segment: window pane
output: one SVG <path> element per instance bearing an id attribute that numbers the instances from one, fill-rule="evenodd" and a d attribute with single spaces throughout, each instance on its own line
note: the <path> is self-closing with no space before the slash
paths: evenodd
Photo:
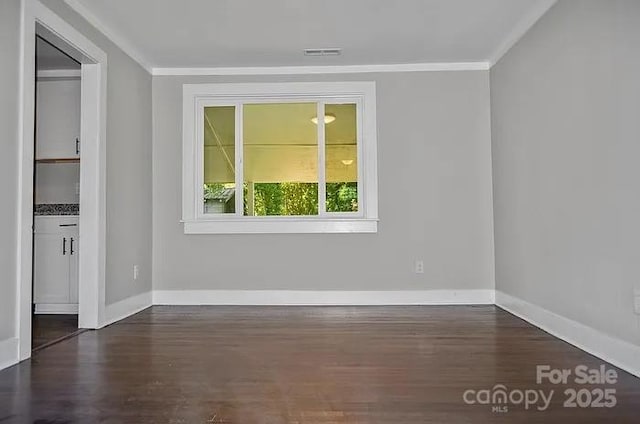
<path id="1" fill-rule="evenodd" d="M 204 214 L 212 214 L 235 213 L 235 106 L 230 106 L 204 107 Z"/>
<path id="2" fill-rule="evenodd" d="M 317 128 L 313 120 L 316 115 L 316 103 L 273 103 L 269 104 L 245 104 L 243 108 L 244 196 L 244 216 L 267 216 L 318 215 L 318 171 L 317 163 L 318 151 Z"/>
<path id="3" fill-rule="evenodd" d="M 357 109 L 355 104 L 325 104 L 325 164 L 326 186 L 326 212 L 358 212 L 358 169 L 357 146 Z"/>

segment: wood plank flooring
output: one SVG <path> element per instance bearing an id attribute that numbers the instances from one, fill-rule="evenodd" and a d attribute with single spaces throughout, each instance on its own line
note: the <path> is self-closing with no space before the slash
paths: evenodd
<path id="1" fill-rule="evenodd" d="M 464 423 L 638 423 L 640 411 L 640 380 L 618 369 L 618 383 L 608 386 L 594 386 L 536 384 L 536 365 L 547 364 L 555 368 L 573 368 L 581 364 L 596 368 L 603 362 L 493 306 L 418 306 L 414 307 L 154 307 L 99 331 L 89 331 L 35 353 L 32 360 L 0 372 L 0 423 L 234 423 L 238 424 L 319 423 L 383 424 Z M 491 405 L 464 403 L 464 391 L 490 389 L 501 383 L 509 390 L 555 390 L 549 409 L 541 411 L 521 405 L 508 405 L 508 412 L 492 412 Z M 615 388 L 617 404 L 614 408 L 563 408 L 565 388 Z"/>
<path id="2" fill-rule="evenodd" d="M 69 336 L 73 335 L 79 331 L 78 326 L 78 316 L 69 314 L 34 314 L 32 322 L 32 329 L 33 333 L 32 342 L 32 348 L 36 350 Z"/>

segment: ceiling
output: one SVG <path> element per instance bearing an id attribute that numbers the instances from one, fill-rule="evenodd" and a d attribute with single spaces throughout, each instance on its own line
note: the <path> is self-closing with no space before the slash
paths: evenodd
<path id="1" fill-rule="evenodd" d="M 63 70 L 80 69 L 80 64 L 50 44 L 39 38 L 36 41 L 36 48 L 37 66 L 38 70 Z"/>
<path id="2" fill-rule="evenodd" d="M 491 62 L 519 38 L 553 4 L 552 0 L 238 0 L 65 0 L 133 57 L 148 68 L 295 66 Z M 310 57 L 303 54 L 304 48 L 342 48 L 342 54 L 338 56 Z"/>

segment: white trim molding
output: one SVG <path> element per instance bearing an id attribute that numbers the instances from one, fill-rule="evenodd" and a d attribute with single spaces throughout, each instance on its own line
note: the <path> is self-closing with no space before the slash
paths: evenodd
<path id="1" fill-rule="evenodd" d="M 35 58 L 35 35 L 43 31 L 50 37 L 62 42 L 81 56 L 81 138 L 83 142 L 80 194 L 80 214 L 79 277 L 79 326 L 83 328 L 99 328 L 104 315 L 106 244 L 106 161 L 107 54 L 73 27 L 37 0 L 22 0 L 21 30 L 19 124 L 18 193 L 17 258 L 16 335 L 19 341 L 19 355 L 21 360 L 31 356 L 32 279 L 33 195 L 35 84 L 36 75 Z"/>
<path id="2" fill-rule="evenodd" d="M 379 64 L 308 66 L 266 66 L 244 67 L 184 67 L 180 68 L 164 67 L 153 67 L 152 76 L 224 76 L 247 75 L 294 75 L 327 74 L 374 73 L 403 72 L 427 72 L 450 71 L 485 71 L 490 69 L 491 63 L 487 62 L 465 62 L 443 63 L 434 62 L 430 63 Z"/>
<path id="3" fill-rule="evenodd" d="M 182 220 L 185 234 L 283 233 L 351 233 L 358 232 L 377 233 L 378 221 L 377 134 L 376 115 L 376 84 L 373 80 L 344 82 L 245 83 L 229 84 L 183 84 L 182 212 Z M 244 116 L 242 112 L 244 103 L 254 103 L 267 104 L 271 102 L 308 102 L 316 104 L 316 116 L 324 116 L 324 104 L 353 104 L 356 109 L 357 139 L 356 143 L 357 157 L 358 212 L 335 212 L 326 211 L 325 196 L 325 140 L 324 125 L 317 125 L 318 181 L 318 213 L 312 216 L 245 216 L 243 209 L 243 190 L 235 190 L 235 212 L 222 214 L 207 214 L 204 209 L 203 187 L 205 183 L 205 108 L 218 106 L 233 107 L 235 111 L 235 165 L 232 169 L 235 184 L 242 188 L 245 181 L 243 177 L 244 140 L 242 133 Z"/>
<path id="4" fill-rule="evenodd" d="M 151 290 L 122 300 L 106 306 L 104 326 L 114 323 L 137 313 L 151 306 L 153 297 Z"/>
<path id="5" fill-rule="evenodd" d="M 152 68 L 148 59 L 125 38 L 112 28 L 104 23 L 99 19 L 79 0 L 64 0 L 66 4 L 100 32 L 122 51 L 137 63 L 150 74 L 152 73 Z"/>
<path id="6" fill-rule="evenodd" d="M 557 0 L 540 0 L 531 11 L 518 21 L 506 38 L 500 43 L 490 56 L 488 62 L 491 67 L 497 63 L 537 22 L 543 16 L 557 3 Z"/>
<path id="7" fill-rule="evenodd" d="M 35 305 L 35 314 L 78 314 L 78 304 L 53 304 L 39 303 Z"/>
<path id="8" fill-rule="evenodd" d="M 310 219 L 291 218 L 255 220 L 224 219 L 208 220 L 183 220 L 185 234 L 262 234 L 275 233 L 279 234 L 343 233 L 378 233 L 378 219 L 324 219 L 315 217 Z"/>
<path id="9" fill-rule="evenodd" d="M 585 325 L 545 309 L 539 306 L 509 295 L 500 291 L 496 291 L 495 298 L 495 305 L 517 316 L 552 335 L 573 345 L 578 348 L 618 367 L 640 378 L 640 346 L 633 344 L 611 336 Z"/>
<path id="10" fill-rule="evenodd" d="M 153 295 L 153 305 L 244 305 L 257 306 L 261 305 L 304 306 L 331 306 L 408 305 L 492 305 L 494 301 L 494 291 L 489 289 L 479 289 L 475 290 L 466 290 L 372 291 L 267 290 L 154 290 Z"/>
<path id="11" fill-rule="evenodd" d="M 0 370 L 7 368 L 16 364 L 19 362 L 19 339 L 15 338 L 11 338 L 0 341 Z"/>

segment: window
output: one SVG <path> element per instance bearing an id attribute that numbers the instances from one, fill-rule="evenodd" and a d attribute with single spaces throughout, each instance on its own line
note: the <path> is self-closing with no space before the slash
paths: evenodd
<path id="1" fill-rule="evenodd" d="M 342 83 L 200 84 L 186 84 L 183 88 L 183 220 L 185 233 L 298 233 L 321 232 L 377 232 L 377 198 L 375 82 L 347 82 Z"/>

